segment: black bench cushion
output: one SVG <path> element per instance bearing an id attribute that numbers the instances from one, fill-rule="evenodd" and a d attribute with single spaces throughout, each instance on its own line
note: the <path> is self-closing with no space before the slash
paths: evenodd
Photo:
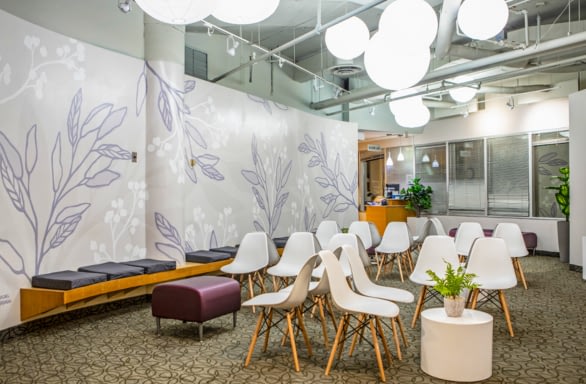
<path id="1" fill-rule="evenodd" d="M 123 264 L 131 266 L 143 268 L 145 274 L 150 274 L 164 271 L 175 270 L 176 268 L 176 262 L 173 260 L 167 260 L 145 259 L 139 259 L 137 260 L 128 261 L 121 263 Z"/>
<path id="2" fill-rule="evenodd" d="M 119 263 L 111 262 L 106 262 L 99 264 L 91 265 L 78 268 L 78 271 L 87 272 L 101 273 L 106 274 L 108 280 L 112 280 L 131 276 L 140 275 L 144 274 L 144 269 L 140 267 L 136 267 Z"/>
<path id="3" fill-rule="evenodd" d="M 224 247 L 212 248 L 211 247 L 210 251 L 219 252 L 228 253 L 233 257 L 236 255 L 238 248 L 237 246 L 222 246 Z"/>
<path id="4" fill-rule="evenodd" d="M 217 261 L 224 260 L 232 257 L 231 253 L 208 250 L 197 250 L 199 251 L 188 252 L 185 254 L 187 263 L 188 262 L 207 263 Z"/>
<path id="5" fill-rule="evenodd" d="M 38 275 L 32 277 L 32 287 L 37 288 L 42 288 L 62 290 L 68 290 L 105 281 L 107 280 L 107 275 L 100 273 L 94 273 L 65 270 L 66 271 L 61 271 Z"/>

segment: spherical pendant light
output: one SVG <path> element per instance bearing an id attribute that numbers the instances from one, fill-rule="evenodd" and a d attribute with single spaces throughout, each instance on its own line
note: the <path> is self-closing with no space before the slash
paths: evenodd
<path id="1" fill-rule="evenodd" d="M 423 104 L 422 97 L 420 94 L 419 96 L 414 96 L 393 101 L 389 101 L 389 108 L 391 112 L 395 115 L 402 114 L 408 114 L 417 109 Z"/>
<path id="2" fill-rule="evenodd" d="M 333 55 L 341 59 L 350 60 L 361 55 L 364 51 L 369 40 L 370 34 L 368 28 L 364 22 L 357 17 L 352 17 L 327 29 L 325 35 L 325 42 L 328 49 Z"/>
<path id="3" fill-rule="evenodd" d="M 181 25 L 190 24 L 201 20 L 209 16 L 218 4 L 214 1 L 204 0 L 135 0 L 142 10 L 152 17 L 164 23 Z"/>
<path id="4" fill-rule="evenodd" d="M 241 0 L 207 0 L 211 3 L 216 3 L 218 4 L 216 8 L 212 13 L 214 17 L 226 23 L 242 25 L 257 23 L 264 20 L 273 14 L 279 5 L 280 1 L 278 0 L 249 0 L 245 1 Z"/>
<path id="5" fill-rule="evenodd" d="M 430 5 L 425 0 L 397 0 L 388 5 L 381 15 L 379 22 L 379 32 L 390 34 L 401 38 L 407 44 L 411 45 L 430 46 L 436 36 L 438 27 L 438 21 L 436 13 Z"/>
<path id="6" fill-rule="evenodd" d="M 465 0 L 459 9 L 457 21 L 459 27 L 464 34 L 473 39 L 480 40 L 486 40 L 491 38 L 498 34 L 505 26 L 509 17 L 508 7 L 505 0 Z"/>
<path id="7" fill-rule="evenodd" d="M 402 113 L 394 116 L 397 123 L 401 126 L 407 128 L 416 128 L 421 127 L 427 124 L 430 120 L 430 112 L 428 107 L 422 104 L 418 108 L 414 110 L 409 113 Z"/>
<path id="8" fill-rule="evenodd" d="M 428 47 L 414 46 L 407 46 L 386 34 L 379 33 L 374 35 L 369 42 L 365 51 L 364 61 L 366 70 L 371 80 L 381 87 L 392 90 L 396 90 L 411 87 L 420 81 L 426 73 L 430 62 L 430 51 Z"/>

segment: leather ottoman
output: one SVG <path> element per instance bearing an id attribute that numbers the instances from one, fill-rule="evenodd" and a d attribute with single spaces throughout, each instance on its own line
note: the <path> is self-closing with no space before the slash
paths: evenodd
<path id="1" fill-rule="evenodd" d="M 156 318 L 157 334 L 160 334 L 160 318 L 166 318 L 198 323 L 200 342 L 203 338 L 203 326 L 204 322 L 229 313 L 233 313 L 233 326 L 236 326 L 237 313 L 241 305 L 241 295 L 240 284 L 235 280 L 227 277 L 217 276 L 199 276 L 160 284 L 155 286 L 152 293 L 152 315 Z"/>

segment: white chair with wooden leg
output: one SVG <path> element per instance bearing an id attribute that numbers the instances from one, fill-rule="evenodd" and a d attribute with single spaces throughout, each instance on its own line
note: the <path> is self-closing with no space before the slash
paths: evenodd
<path id="1" fill-rule="evenodd" d="M 474 309 L 478 306 L 484 305 L 490 303 L 494 304 L 502 310 L 504 314 L 510 336 L 514 336 L 511 318 L 507 302 L 504 291 L 517 285 L 517 280 L 511 258 L 509 254 L 507 246 L 504 239 L 492 237 L 484 237 L 475 240 L 469 255 L 466 273 L 472 273 L 477 274 L 473 281 L 479 285 L 479 288 L 474 290 L 470 295 L 469 304 L 470 308 Z M 478 298 L 480 292 L 484 294 L 483 301 L 479 303 Z"/>
<path id="2" fill-rule="evenodd" d="M 326 270 L 330 285 L 330 292 L 333 303 L 342 313 L 335 338 L 324 374 L 329 376 L 335 357 L 340 358 L 345 340 L 349 337 L 348 332 L 350 331 L 356 335 L 364 328 L 370 329 L 371 337 L 371 342 L 374 348 L 381 381 L 386 382 L 383 362 L 379 345 L 380 338 L 387 361 L 391 365 L 392 359 L 380 319 L 385 318 L 393 318 L 399 316 L 399 309 L 397 305 L 387 300 L 369 297 L 354 292 L 348 284 L 340 263 L 332 251 L 324 250 L 319 253 Z M 352 318 L 358 319 L 358 323 L 353 327 L 349 325 Z M 355 344 L 356 336 L 351 347 L 351 353 Z"/>
<path id="3" fill-rule="evenodd" d="M 295 340 L 295 330 L 293 326 L 294 321 L 301 332 L 302 332 L 309 356 L 312 355 L 311 345 L 304 325 L 301 307 L 307 296 L 311 277 L 311 273 L 315 265 L 317 255 L 313 255 L 308 259 L 301 269 L 291 288 L 286 291 L 282 290 L 278 292 L 264 293 L 242 303 L 242 306 L 261 307 L 262 309 L 259 315 L 244 365 L 245 367 L 249 365 L 258 337 L 265 332 L 265 338 L 263 352 L 267 349 L 271 328 L 277 326 L 281 321 L 286 320 L 286 328 L 283 332 L 289 337 L 295 370 L 300 371 L 296 345 Z M 281 315 L 280 319 L 274 321 L 273 316 L 275 313 Z"/>
<path id="4" fill-rule="evenodd" d="M 520 279 L 525 289 L 527 289 L 527 284 L 520 261 L 521 258 L 529 255 L 520 227 L 515 223 L 499 223 L 493 232 L 492 236 L 504 239 L 510 254 L 518 279 Z"/>
<path id="5" fill-rule="evenodd" d="M 434 298 L 436 298 L 441 301 L 441 297 L 432 289 L 435 283 L 425 271 L 431 270 L 437 274 L 441 278 L 445 277 L 446 261 L 454 266 L 459 265 L 459 260 L 453 239 L 448 236 L 433 235 L 427 236 L 423 243 L 414 269 L 409 278 L 413 282 L 421 286 L 421 290 L 418 299 L 411 325 L 414 328 L 425 303 Z"/>
<path id="6" fill-rule="evenodd" d="M 316 230 L 315 234 L 320 244 L 320 249 L 326 249 L 327 245 L 332 237 L 336 234 L 341 232 L 340 228 L 336 221 L 332 220 L 325 220 L 321 221 Z"/>
<path id="7" fill-rule="evenodd" d="M 296 232 L 290 235 L 286 243 L 281 257 L 277 264 L 267 269 L 267 273 L 272 276 L 273 280 L 274 290 L 278 291 L 282 285 L 286 286 L 289 279 L 295 278 L 306 261 L 320 250 L 318 241 L 314 234 L 310 232 Z"/>
<path id="8" fill-rule="evenodd" d="M 458 227 L 455 238 L 455 243 L 457 252 L 460 257 L 460 261 L 464 262 L 468 256 L 473 242 L 476 238 L 484 237 L 484 232 L 481 225 L 476 222 L 462 222 Z"/>
<path id="9" fill-rule="evenodd" d="M 401 280 L 404 281 L 403 274 L 403 267 L 405 267 L 407 272 L 410 272 L 412 268 L 412 261 L 410 252 L 411 238 L 406 222 L 389 222 L 385 230 L 381 243 L 375 248 L 376 254 L 375 254 L 377 265 L 377 273 L 375 279 L 377 281 L 385 268 L 389 266 L 391 271 L 396 260 L 399 271 Z"/>

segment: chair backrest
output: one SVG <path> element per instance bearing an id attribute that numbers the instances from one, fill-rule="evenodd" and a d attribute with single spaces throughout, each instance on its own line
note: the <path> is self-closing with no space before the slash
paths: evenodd
<path id="1" fill-rule="evenodd" d="M 430 229 L 432 234 L 439 235 L 443 235 L 441 236 L 447 235 L 447 233 L 444 228 L 443 225 L 440 220 L 436 217 L 432 217 L 429 219 L 431 222 L 432 228 Z"/>
<path id="2" fill-rule="evenodd" d="M 283 250 L 282 256 L 280 258 L 278 265 L 282 264 L 286 265 L 302 267 L 308 259 L 319 251 L 319 244 L 314 234 L 310 232 L 295 232 L 290 235 Z"/>
<path id="3" fill-rule="evenodd" d="M 318 254 L 312 254 L 305 262 L 302 266 L 290 289 L 288 298 L 279 306 L 288 307 L 293 307 L 301 305 L 306 299 L 308 294 L 312 271 L 315 266 Z"/>
<path id="4" fill-rule="evenodd" d="M 526 247 L 522 232 L 518 224 L 514 223 L 499 223 L 493 232 L 492 236 L 504 239 L 508 249 L 511 257 L 520 257 L 527 256 L 529 253 Z"/>
<path id="5" fill-rule="evenodd" d="M 315 234 L 320 244 L 321 248 L 325 248 L 327 245 L 331 237 L 335 234 L 341 232 L 339 227 L 336 221 L 330 220 L 325 220 L 320 222 L 318 226 Z"/>
<path id="6" fill-rule="evenodd" d="M 427 270 L 431 270 L 441 277 L 444 278 L 447 263 L 449 263 L 456 269 L 459 265 L 459 260 L 453 239 L 449 236 L 432 235 L 425 237 L 413 271 L 410 276 L 410 280 L 418 284 L 431 286 L 435 284 L 426 272 Z"/>
<path id="7" fill-rule="evenodd" d="M 376 249 L 377 252 L 384 253 L 392 253 L 403 252 L 409 249 L 411 245 L 411 236 L 406 222 L 389 222 L 386 227 L 380 244 Z"/>
<path id="8" fill-rule="evenodd" d="M 368 222 L 370 230 L 372 242 L 372 247 L 375 247 L 379 245 L 382 239 L 380 234 L 378 228 L 375 223 L 371 222 Z"/>
<path id="9" fill-rule="evenodd" d="M 324 276 L 327 276 L 330 286 L 330 292 L 333 303 L 340 309 L 345 310 L 352 306 L 353 299 L 356 297 L 356 293 L 351 289 L 345 276 L 340 262 L 334 253 L 330 250 L 323 250 L 318 253 L 325 267 Z"/>
<path id="10" fill-rule="evenodd" d="M 455 241 L 456 249 L 459 255 L 463 255 L 468 256 L 471 249 L 472 244 L 475 239 L 479 238 L 484 237 L 484 232 L 481 225 L 476 222 L 462 222 L 459 226 L 455 237 Z"/>
<path id="11" fill-rule="evenodd" d="M 267 244 L 269 255 L 269 259 L 268 266 L 272 266 L 277 264 L 280 260 L 280 256 L 278 252 L 277 248 L 274 242 L 271 238 L 267 236 L 267 240 L 268 244 Z"/>
<path id="12" fill-rule="evenodd" d="M 419 244 L 422 243 L 425 239 L 430 233 L 431 225 L 432 227 L 432 223 L 429 219 L 426 219 L 422 220 L 418 220 L 417 223 L 417 230 L 416 237 L 413 241 Z"/>
<path id="13" fill-rule="evenodd" d="M 348 229 L 348 233 L 354 234 L 360 238 L 365 248 L 369 248 L 373 245 L 369 222 L 365 221 L 355 221 L 350 224 Z"/>
<path id="14" fill-rule="evenodd" d="M 357 251 L 352 247 L 348 245 L 343 245 L 335 252 L 340 252 L 346 255 L 347 260 L 349 263 L 352 274 L 352 280 L 354 284 L 357 291 L 361 292 L 365 290 L 360 288 L 365 286 L 370 283 L 370 279 L 366 271 L 363 263 Z"/>
<path id="15" fill-rule="evenodd" d="M 480 289 L 505 289 L 513 287 L 517 284 L 517 280 L 513 265 L 504 239 L 492 237 L 477 238 L 474 242 L 472 248 L 468 257 L 466 271 L 468 273 L 473 273 L 477 275 L 474 281 L 480 284 Z"/>
<path id="16" fill-rule="evenodd" d="M 342 246 L 343 245 L 348 245 L 354 248 L 357 252 L 364 265 L 370 265 L 370 259 L 362 242 L 360 237 L 352 233 L 340 233 L 333 236 L 330 240 L 326 248 L 333 251 Z M 349 265 L 347 261 L 347 257 L 343 251 L 340 257 L 340 261 L 344 264 Z"/>
<path id="17" fill-rule="evenodd" d="M 239 246 L 232 264 L 240 264 L 245 265 L 251 271 L 257 271 L 267 266 L 269 262 L 269 241 L 273 242 L 265 232 L 251 232 L 246 234 L 245 234 Z"/>

